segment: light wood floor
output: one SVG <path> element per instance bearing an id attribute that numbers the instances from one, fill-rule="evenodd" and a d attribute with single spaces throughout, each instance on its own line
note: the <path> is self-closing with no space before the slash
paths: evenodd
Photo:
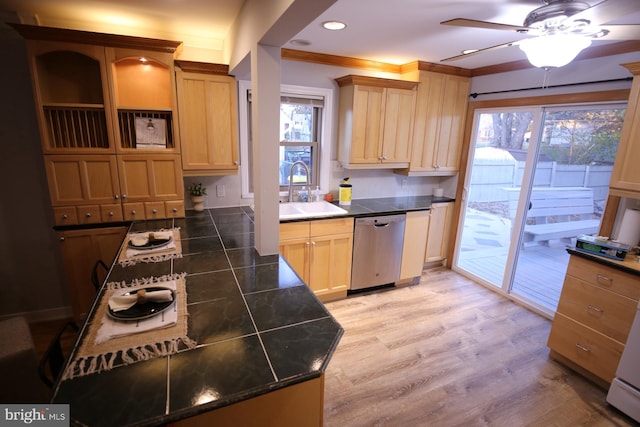
<path id="1" fill-rule="evenodd" d="M 418 285 L 354 297 L 325 304 L 346 330 L 326 372 L 325 401 L 325 427 L 379 426 L 623 426 L 635 425 L 632 420 L 605 402 L 606 392 L 549 358 L 546 343 L 551 324 L 548 320 L 447 269 L 439 268 L 426 271 Z"/>

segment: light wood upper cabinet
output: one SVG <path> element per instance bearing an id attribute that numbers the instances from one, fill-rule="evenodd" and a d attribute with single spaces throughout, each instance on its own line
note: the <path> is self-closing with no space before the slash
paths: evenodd
<path id="1" fill-rule="evenodd" d="M 411 154 L 413 126 L 417 83 L 413 82 L 349 75 L 335 80 L 340 87 L 339 114 L 339 159 L 345 168 L 355 169 L 408 167 Z"/>
<path id="2" fill-rule="evenodd" d="M 236 81 L 234 77 L 200 72 L 187 72 L 178 67 L 176 70 L 177 92 L 181 125 L 180 130 L 182 146 L 182 164 L 185 175 L 228 175 L 237 173 L 239 164 Z M 186 70 L 191 64 L 180 62 Z"/>
<path id="3" fill-rule="evenodd" d="M 624 65 L 634 76 L 625 116 L 621 135 L 617 151 L 616 158 L 611 177 L 609 195 L 636 198 L 640 198 L 640 169 L 638 165 L 640 162 L 640 144 L 637 143 L 640 138 L 640 62 L 625 64 Z"/>
<path id="4" fill-rule="evenodd" d="M 402 75 L 407 79 L 421 82 L 417 92 L 416 111 L 413 132 L 413 145 L 409 168 L 395 172 L 410 175 L 438 176 L 453 175 L 458 173 L 470 87 L 470 78 L 462 76 L 419 70 Z"/>
<path id="5" fill-rule="evenodd" d="M 179 153 L 179 129 L 177 117 L 177 102 L 175 92 L 175 77 L 172 53 L 132 49 L 112 48 L 108 47 L 105 49 L 110 75 L 112 97 L 114 101 L 114 120 L 118 125 L 115 145 L 118 152 L 137 153 L 143 150 L 167 153 Z"/>
<path id="6" fill-rule="evenodd" d="M 39 41 L 27 41 L 28 51 L 43 150 L 45 154 L 59 153 L 63 154 L 100 153 L 114 152 L 113 137 L 112 106 L 108 89 L 107 67 L 104 47 L 71 43 Z"/>
<path id="7" fill-rule="evenodd" d="M 155 218 L 159 215 L 176 216 L 184 212 L 183 192 L 173 56 L 180 42 L 11 24 L 26 39 L 50 194 L 56 225 L 72 225 L 122 221 L 125 217 L 122 204 L 128 195 L 133 197 L 132 202 L 142 202 L 139 218 L 144 219 L 147 211 Z"/>
<path id="8" fill-rule="evenodd" d="M 128 202 L 143 202 L 182 199 L 184 195 L 180 162 L 180 156 L 174 155 L 157 154 L 144 156 L 134 155 L 118 155 L 118 169 L 123 201 Z"/>

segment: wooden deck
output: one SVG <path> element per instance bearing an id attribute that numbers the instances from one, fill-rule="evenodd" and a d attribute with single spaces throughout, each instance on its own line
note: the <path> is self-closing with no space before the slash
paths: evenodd
<path id="1" fill-rule="evenodd" d="M 564 246 L 560 245 L 554 245 L 550 247 L 540 245 L 521 250 L 517 263 L 514 280 L 511 293 L 548 309 L 552 312 L 556 310 L 564 279 L 569 258 Z M 502 254 L 498 254 L 494 252 L 487 255 L 467 253 L 461 256 L 458 263 L 459 267 L 499 287 L 502 286 L 506 260 L 506 251 Z"/>
<path id="2" fill-rule="evenodd" d="M 520 250 L 515 271 L 515 276 L 511 292 L 515 296 L 532 303 L 551 313 L 555 313 L 560 295 L 569 258 L 566 247 L 573 246 L 569 240 L 553 240 L 546 243 L 529 243 Z M 509 246 L 510 221 L 491 215 L 475 211 L 470 213 L 464 228 L 461 248 L 457 263 L 458 268 L 497 287 L 502 287 Z"/>

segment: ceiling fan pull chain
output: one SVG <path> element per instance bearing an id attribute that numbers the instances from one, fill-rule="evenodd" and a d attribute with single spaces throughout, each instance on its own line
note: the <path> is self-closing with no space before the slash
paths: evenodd
<path id="1" fill-rule="evenodd" d="M 550 79 L 550 69 L 549 67 L 545 67 L 544 70 L 544 74 L 542 86 L 542 89 L 544 89 L 548 88 Z"/>

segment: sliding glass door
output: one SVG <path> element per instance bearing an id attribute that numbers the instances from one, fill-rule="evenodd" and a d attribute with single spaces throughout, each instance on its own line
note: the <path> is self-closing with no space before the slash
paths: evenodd
<path id="1" fill-rule="evenodd" d="M 467 181 L 464 187 L 463 206 L 454 261 L 454 268 L 462 270 L 483 283 L 509 291 L 504 286 L 508 281 L 518 244 L 519 227 L 515 221 L 517 206 L 523 186 L 524 169 L 534 125 L 534 119 L 541 111 L 534 109 L 513 109 L 508 111 L 494 110 L 477 111 L 474 120 L 474 130 L 469 157 L 470 168 L 467 173 Z M 509 200 L 516 201 L 513 205 L 509 205 Z"/>
<path id="2" fill-rule="evenodd" d="M 478 110 L 475 115 L 458 235 L 453 265 L 455 269 L 503 292 L 512 294 L 520 300 L 550 314 L 556 309 L 568 261 L 567 246 L 574 246 L 578 234 L 594 234 L 598 231 L 624 114 L 624 105 L 594 105 L 574 107 L 495 110 Z"/>

